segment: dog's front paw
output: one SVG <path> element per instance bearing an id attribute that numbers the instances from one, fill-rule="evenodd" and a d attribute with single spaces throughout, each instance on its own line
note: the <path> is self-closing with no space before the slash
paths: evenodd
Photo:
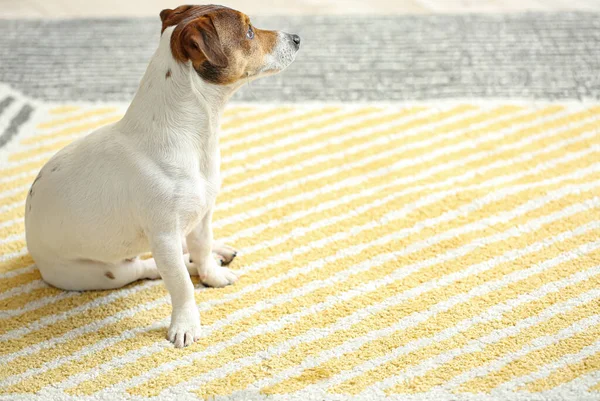
<path id="1" fill-rule="evenodd" d="M 195 304 L 193 305 L 173 312 L 168 333 L 168 340 L 174 343 L 175 347 L 178 348 L 189 346 L 200 338 L 200 328 L 201 330 L 199 312 Z"/>
<path id="2" fill-rule="evenodd" d="M 205 274 L 200 274 L 200 279 L 204 285 L 211 287 L 223 287 L 232 284 L 236 282 L 238 278 L 236 274 L 231 270 L 225 267 L 218 265 L 214 258 L 210 257 L 207 263 L 206 269 L 204 270 Z"/>

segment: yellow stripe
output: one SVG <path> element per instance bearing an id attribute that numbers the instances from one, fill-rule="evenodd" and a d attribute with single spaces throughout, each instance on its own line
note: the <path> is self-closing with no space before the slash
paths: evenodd
<path id="1" fill-rule="evenodd" d="M 418 305 L 415 300 L 415 304 L 406 302 L 396 307 L 390 308 L 358 323 L 348 330 L 343 330 L 323 339 L 304 343 L 297 348 L 276 358 L 266 359 L 262 363 L 245 368 L 225 378 L 203 385 L 198 395 L 205 396 L 224 394 L 247 387 L 252 382 L 299 363 L 308 355 L 330 348 L 347 340 L 387 326 L 413 311 L 426 308 L 427 304 Z M 384 375 L 370 374 L 360 377 L 353 378 L 346 386 L 341 386 L 336 392 L 348 392 L 356 386 L 361 386 L 351 393 L 357 393 L 360 389 L 373 382 L 381 380 L 387 376 L 400 371 L 400 367 L 405 365 L 394 364 L 396 369 Z M 387 286 L 384 290 L 386 294 L 377 294 L 376 300 L 372 299 L 372 294 L 365 295 L 354 300 L 350 305 L 353 311 L 376 301 L 384 300 L 395 294 L 389 290 L 391 286 Z M 427 322 L 406 331 L 407 340 L 401 343 L 408 342 L 420 334 L 422 338 L 433 336 L 436 328 L 436 319 L 429 319 L 433 326 L 431 330 L 427 330 Z M 311 382 L 316 382 L 320 378 L 325 379 L 334 374 L 325 367 L 311 368 L 303 376 L 295 378 L 299 384 L 303 378 L 311 378 Z M 426 348 L 423 357 L 419 357 L 421 350 L 411 354 L 412 359 L 407 358 L 407 365 L 421 361 L 427 356 Z M 520 289 L 516 284 L 510 287 L 514 294 L 526 290 L 524 285 Z M 499 298 L 511 292 L 510 290 L 502 290 L 497 292 Z M 333 319 L 327 316 L 327 324 L 331 323 L 340 316 L 336 313 Z M 481 308 L 477 302 L 473 314 Z M 397 311 L 405 307 L 406 311 L 396 315 Z M 448 290 L 445 294 L 439 294 L 445 297 L 451 295 Z M 292 391 L 289 387 L 282 385 L 282 389 Z M 528 284 L 539 285 L 543 284 L 538 281 Z M 428 300 L 434 296 L 439 292 L 434 292 Z M 454 321 L 459 321 L 460 313 Z M 480 284 L 485 281 L 481 278 Z M 481 309 L 487 305 L 482 304 Z M 344 313 L 350 313 L 346 309 Z M 397 293 L 400 289 L 395 288 Z M 227 386 L 222 385 L 227 382 Z"/>
<path id="2" fill-rule="evenodd" d="M 21 266 L 16 266 L 16 268 L 20 267 Z M 218 218 L 218 217 L 217 216 L 217 218 Z"/>
<path id="3" fill-rule="evenodd" d="M 258 175 L 294 164 L 323 153 L 331 153 L 334 148 L 327 147 L 326 152 L 322 149 L 277 162 L 270 163 L 258 169 L 250 169 L 246 172 L 228 176 L 225 180 L 225 189 L 228 182 L 239 182 Z M 600 112 L 600 108 L 592 108 L 585 111 L 544 123 L 531 128 L 518 130 L 515 134 L 530 135 L 572 123 L 575 119 L 593 117 L 595 113 Z M 436 134 L 442 134 L 453 129 L 465 128 L 475 122 L 460 121 L 445 126 L 423 132 L 414 139 L 421 137 L 429 138 Z M 491 130 L 506 128 L 509 124 L 505 122 L 499 122 L 488 127 L 472 131 L 471 135 L 465 135 L 461 138 L 449 141 L 450 143 L 459 142 L 472 136 L 483 134 Z M 255 192 L 256 188 L 260 190 L 278 183 L 276 178 L 270 180 L 266 183 L 256 183 L 244 188 L 236 188 L 236 195 Z M 330 162 L 318 163 L 293 174 L 298 175 L 306 175 L 317 169 L 321 170 L 339 165 L 339 160 L 329 161 Z M 399 132 L 413 127 L 413 123 L 409 122 L 396 128 L 376 131 L 369 136 L 369 140 L 373 140 L 378 137 Z M 402 138 L 385 145 L 380 145 L 369 149 L 368 155 L 372 155 L 395 146 L 400 146 L 409 142 L 408 138 Z M 550 107 L 522 118 L 526 121 L 534 120 L 534 116 L 538 118 L 559 112 L 560 107 Z M 428 122 L 438 122 L 449 116 L 439 115 L 433 115 Z M 348 147 L 365 142 L 365 138 L 346 142 Z M 355 174 L 359 174 L 369 170 L 364 165 L 351 171 Z M 351 132 L 355 128 L 336 131 L 340 134 Z M 356 155 L 349 156 L 343 160 L 352 160 Z M 224 170 L 231 168 L 229 164 L 223 166 Z M 477 116 L 468 120 L 478 120 Z M 478 150 L 486 148 L 478 145 Z M 493 143 L 486 146 L 494 147 Z M 360 154 L 365 158 L 365 154 Z M 441 144 L 435 146 L 443 146 Z"/>
<path id="4" fill-rule="evenodd" d="M 600 382 L 598 383 L 593 386 L 591 386 L 589 390 L 591 391 L 598 392 L 600 391 Z"/>
<path id="5" fill-rule="evenodd" d="M 278 168 L 298 163 L 317 155 L 332 153 L 351 146 L 373 140 L 377 136 L 393 133 L 395 133 L 425 124 L 429 124 L 441 121 L 455 116 L 458 114 L 476 110 L 473 106 L 464 105 L 458 106 L 450 110 L 433 114 L 433 115 L 409 121 L 392 128 L 381 130 L 377 130 L 366 137 L 358 137 L 321 147 L 315 150 L 289 157 L 282 161 L 276 161 L 256 169 L 249 169 L 249 172 L 230 175 L 227 179 L 236 182 L 243 181 L 246 177 L 261 174 L 266 170 L 271 171 Z M 304 142 L 311 143 L 317 143 L 327 138 L 333 138 L 351 133 L 358 130 L 368 128 L 395 121 L 410 113 L 410 110 L 367 119 L 345 127 L 324 133 L 316 138 L 310 138 Z M 240 165 L 248 165 L 264 158 L 264 156 L 256 155 L 240 161 L 232 161 L 223 167 L 225 171 L 233 167 Z M 301 146 L 300 144 L 295 144 L 295 148 Z M 256 145 L 260 146 L 261 142 Z"/>
<path id="6" fill-rule="evenodd" d="M 307 123 L 295 128 L 285 130 L 281 130 L 289 125 L 306 119 L 325 114 L 331 114 L 338 109 L 327 109 L 315 111 L 298 117 L 293 117 L 283 120 L 276 121 L 271 123 L 266 126 L 260 126 L 243 131 L 243 137 L 261 132 L 280 130 L 280 131 L 251 142 L 266 143 L 264 142 L 272 143 L 275 138 L 280 137 L 289 137 L 294 134 L 299 134 L 310 131 L 325 128 L 331 125 L 342 122 L 348 119 L 373 114 L 383 110 L 375 107 L 370 107 L 351 111 L 338 115 L 333 116 L 321 121 Z M 223 150 L 225 150 L 229 153 L 234 153 L 241 152 L 248 149 L 249 143 L 234 144 L 233 146 L 228 146 L 229 142 L 239 139 L 234 135 L 224 137 L 222 142 L 223 146 Z M 423 108 L 414 108 L 416 109 L 423 110 Z"/>
<path id="7" fill-rule="evenodd" d="M 580 362 L 568 364 L 554 371 L 548 376 L 535 380 L 520 387 L 519 390 L 535 393 L 549 390 L 565 383 L 572 381 L 585 374 L 588 374 L 600 370 L 600 351 L 583 359 Z"/>
<path id="8" fill-rule="evenodd" d="M 59 138 L 65 136 L 69 136 L 83 133 L 102 126 L 119 121 L 122 118 L 119 116 L 113 116 L 100 120 L 86 123 L 64 129 L 44 136 L 44 140 L 46 139 Z M 62 148 L 72 142 L 75 138 L 70 138 L 68 139 L 59 141 L 24 151 L 14 153 L 9 156 L 9 161 L 13 162 L 26 160 L 47 152 L 56 151 Z"/>
<path id="9" fill-rule="evenodd" d="M 77 111 L 81 109 L 81 107 L 77 106 L 72 106 L 66 105 L 64 106 L 59 106 L 49 110 L 50 115 L 51 114 L 62 114 Z"/>
<path id="10" fill-rule="evenodd" d="M 33 173 L 27 176 L 19 178 L 8 182 L 4 182 L 0 184 L 0 193 L 6 192 L 17 188 L 27 186 L 31 184 L 36 177 L 37 173 Z M 6 201 L 11 198 L 6 198 L 0 197 L 0 205 L 4 205 L 12 203 Z"/>
<path id="11" fill-rule="evenodd" d="M 506 365 L 499 370 L 480 378 L 476 378 L 460 386 L 460 391 L 469 392 L 488 392 L 495 387 L 517 376 L 528 374 L 536 370 L 541 366 L 557 359 L 566 354 L 578 353 L 582 348 L 596 342 L 600 336 L 600 325 L 595 325 L 566 339 L 561 340 L 556 343 L 530 353 Z M 581 319 L 597 315 L 600 303 L 597 299 L 573 310 L 573 312 L 563 314 L 554 321 L 550 321 L 524 333 L 510 341 L 501 342 L 507 348 L 496 348 L 499 353 L 514 352 L 524 345 L 543 335 L 552 335 Z M 487 353 L 483 357 L 487 359 Z"/>
<path id="12" fill-rule="evenodd" d="M 64 291 L 51 287 L 47 286 L 47 287 L 36 289 L 26 293 L 22 293 L 13 297 L 3 300 L 0 304 L 0 310 L 10 310 L 22 308 L 26 304 L 46 297 L 50 297 L 59 295 L 64 293 Z"/>
<path id="13" fill-rule="evenodd" d="M 0 171 L 0 173 L 3 177 L 7 177 L 11 175 L 16 175 L 31 171 L 36 172 L 46 163 L 49 158 L 44 158 L 44 159 L 31 162 L 23 164 L 10 168 L 5 169 Z"/>
<path id="14" fill-rule="evenodd" d="M 22 221 L 17 221 L 13 224 L 0 228 L 0 241 L 5 239 L 11 235 L 23 233 L 24 231 L 24 222 Z"/>
<path id="15" fill-rule="evenodd" d="M 321 350 L 330 348 L 370 331 L 386 327 L 413 313 L 421 312 L 438 303 L 465 292 L 479 284 L 501 277 L 496 271 L 500 272 L 524 269 L 537 260 L 544 260 L 544 255 L 553 254 L 554 248 L 548 248 L 540 252 L 522 258 L 523 264 L 513 262 L 500 265 L 489 271 L 464 279 L 449 286 L 440 287 L 370 317 L 346 332 L 336 334 L 335 338 L 327 338 L 313 342 L 302 344 L 301 349 L 295 352 L 308 352 L 307 348 Z M 466 305 L 459 305 L 450 311 L 410 329 L 398 331 L 391 335 L 367 343 L 354 352 L 348 353 L 322 364 L 316 369 L 321 375 L 315 376 L 313 371 L 308 371 L 299 376 L 291 378 L 265 390 L 268 394 L 295 391 L 322 379 L 323 372 L 327 372 L 327 378 L 349 369 L 366 361 L 387 354 L 391 343 L 398 347 L 424 336 L 429 336 L 436 332 L 453 325 L 457 320 L 477 313 L 480 307 L 474 302 L 470 302 Z M 402 280 L 402 289 L 414 288 L 423 282 L 462 270 L 463 267 L 482 262 L 489 258 L 506 251 L 495 244 L 480 249 L 458 260 L 449 267 L 439 265 L 426 268 Z M 590 220 L 586 213 L 581 213 L 576 216 L 558 221 L 561 231 L 579 226 Z M 525 238 L 518 238 L 513 244 L 512 249 L 520 249 L 532 242 L 532 238 L 539 238 L 539 232 L 530 234 Z M 377 296 L 388 297 L 395 295 L 399 290 L 397 284 L 387 286 L 377 291 Z M 436 249 L 431 249 L 425 256 L 415 255 L 420 260 L 434 256 Z M 590 241 L 593 234 L 589 233 L 576 239 L 582 242 Z M 292 358 L 284 357 L 290 363 L 299 362 L 296 358 L 297 354 L 292 354 Z M 512 224 L 525 224 L 526 219 L 520 219 Z M 545 231 L 549 231 L 556 225 L 547 225 Z M 451 316 L 453 312 L 458 314 L 456 319 Z M 461 316 L 461 307 L 467 312 Z M 473 314 L 469 313 L 469 308 L 474 308 Z M 468 241 L 460 241 L 460 246 Z M 570 245 L 565 245 L 566 249 L 571 249 Z M 474 235 L 471 240 L 478 238 Z M 523 241 L 528 238 L 529 242 Z"/>
<path id="16" fill-rule="evenodd" d="M 230 106 L 227 106 L 224 112 L 224 117 L 229 118 L 233 117 L 240 114 L 249 112 L 255 110 L 256 108 L 252 106 L 234 106 L 228 105 Z"/>
<path id="17" fill-rule="evenodd" d="M 52 120 L 42 123 L 38 124 L 36 128 L 41 129 L 46 129 L 55 127 L 64 124 L 79 121 L 90 117 L 112 113 L 116 112 L 118 108 L 112 107 L 104 107 L 102 108 L 94 109 L 78 114 L 67 117 Z M 39 136 L 27 138 L 20 142 L 24 144 L 29 144 L 36 143 L 40 138 Z"/>
<path id="18" fill-rule="evenodd" d="M 229 134 L 228 130 L 224 130 L 224 134 L 226 134 L 221 141 L 222 150 L 227 153 L 247 150 L 249 146 L 248 143 L 240 144 L 231 146 L 227 144 L 240 136 L 246 137 L 253 134 L 267 132 L 283 128 L 291 124 L 297 124 L 315 117 L 334 113 L 340 111 L 340 107 L 326 107 L 322 109 L 307 111 L 303 114 L 299 115 L 295 115 L 275 121 L 246 129 L 236 134 L 234 133 Z M 364 108 L 350 113 L 346 113 L 344 114 L 350 116 L 356 113 L 359 115 L 381 110 L 377 108 Z M 268 136 L 272 141 L 275 136 L 282 135 L 280 133 Z"/>
<path id="19" fill-rule="evenodd" d="M 534 316 L 553 304 L 575 297 L 595 287 L 599 277 L 597 276 L 587 281 L 568 286 L 558 292 L 551 293 L 539 299 L 534 299 L 518 306 L 498 319 L 485 323 L 475 323 L 467 330 L 446 340 L 441 341 L 406 354 L 351 379 L 333 388 L 332 392 L 357 394 L 373 384 L 393 375 L 397 375 L 414 365 L 452 349 L 459 349 L 474 339 L 483 337 L 495 330 L 513 326 L 518 322 L 530 316 Z M 571 262 L 561 264 L 542 273 L 534 275 L 483 296 L 475 297 L 466 304 L 462 304 L 429 320 L 410 330 L 404 332 L 406 339 L 401 342 L 405 344 L 418 338 L 427 338 L 453 325 L 462 319 L 477 315 L 498 304 L 516 298 L 520 295 L 533 291 L 545 284 L 563 279 L 575 273 L 595 266 L 600 252 L 597 251 L 582 258 L 580 266 Z M 515 271 L 523 269 L 566 251 L 566 246 L 561 245 L 560 248 L 548 249 L 544 252 L 533 255 L 526 261 L 519 260 L 516 266 L 506 265 L 485 273 L 481 281 L 488 277 L 493 280 Z M 427 378 L 419 379 L 419 388 L 431 388 L 448 380 L 467 368 L 457 363 L 443 365 L 427 374 Z M 571 250 L 590 239 L 588 234 L 566 242 Z M 412 389 L 412 382 L 404 384 Z"/>
<path id="20" fill-rule="evenodd" d="M 5 279 L 0 280 L 0 293 L 4 292 L 22 285 L 24 285 L 34 280 L 42 279 L 38 270 L 34 270 L 29 272 L 18 275 L 11 278 Z M 2 320 L 2 324 L 0 326 L 0 334 L 4 334 L 8 328 L 6 325 L 7 320 Z"/>
<path id="21" fill-rule="evenodd" d="M 295 149 L 324 142 L 330 139 L 336 139 L 335 143 L 329 144 L 309 153 L 303 152 L 300 154 L 287 158 L 286 163 L 288 165 L 302 162 L 308 157 L 325 153 L 333 153 L 361 143 L 369 142 L 380 136 L 379 132 L 370 133 L 370 134 L 347 139 L 342 136 L 344 134 L 375 126 L 391 123 L 405 117 L 413 115 L 421 112 L 422 108 L 409 108 L 390 114 L 367 119 L 351 125 L 338 129 L 321 133 L 320 135 L 297 142 L 293 145 Z M 233 160 L 228 163 L 226 168 L 228 169 L 255 163 L 263 159 L 265 155 L 270 155 L 277 150 L 268 149 L 264 152 L 260 152 L 252 155 L 242 160 Z M 398 126 L 384 130 L 383 132 L 389 134 L 404 131 L 418 126 L 430 121 L 428 116 L 418 119 L 409 121 Z M 438 121 L 455 116 L 456 114 L 473 110 L 473 108 L 463 106 L 445 112 L 441 112 L 433 117 L 434 121 Z M 511 107 L 505 107 L 504 113 L 515 111 Z M 288 147 L 284 145 L 280 147 Z"/>
<path id="22" fill-rule="evenodd" d="M 344 163 L 348 163 L 353 162 L 389 149 L 395 146 L 401 146 L 406 144 L 412 142 L 409 138 L 401 138 L 384 145 L 375 146 L 369 149 L 368 153 L 362 152 L 358 152 L 352 155 L 347 155 L 344 159 Z M 290 175 L 282 175 L 263 182 L 254 183 L 248 186 L 236 189 L 237 195 L 245 195 L 270 188 L 276 185 L 280 185 L 290 180 Z M 304 176 L 322 171 L 330 168 L 339 166 L 340 160 L 331 160 L 326 162 L 316 163 L 301 170 L 293 173 L 293 177 Z M 344 178 L 350 175 L 356 175 L 371 171 L 373 164 L 380 164 L 381 162 L 373 162 L 367 165 L 356 168 L 349 172 L 343 172 Z M 433 134 L 446 132 L 457 128 L 455 124 L 449 124 L 434 130 L 434 132 L 427 131 L 413 139 L 417 140 L 421 136 L 428 137 Z M 256 171 L 252 171 L 242 176 L 238 175 L 226 178 L 225 182 L 239 182 L 260 173 Z M 494 118 L 502 114 L 511 111 L 506 109 L 484 114 L 474 117 L 474 119 L 481 120 Z M 384 159 L 383 163 L 387 160 L 396 160 L 422 154 L 422 149 L 405 152 L 401 157 L 397 155 Z M 390 130 L 372 132 L 369 136 L 369 140 L 374 140 L 390 133 Z M 538 118 L 543 112 L 556 112 L 553 110 L 546 110 L 527 117 L 531 120 Z M 321 182 L 335 182 L 335 177 L 328 177 L 318 181 Z M 471 119 L 460 121 L 464 124 L 461 128 L 465 128 Z M 409 128 L 406 124 L 404 126 L 398 127 L 398 131 Z M 281 196 L 276 194 L 272 194 L 269 199 Z M 306 186 L 303 184 L 301 193 L 305 191 Z M 285 194 L 297 194 L 288 190 Z M 313 156 L 312 153 L 304 156 L 308 158 Z M 355 141 L 347 145 L 356 145 Z M 272 164 L 265 167 L 270 169 Z M 438 116 L 443 119 L 446 116 Z M 227 213 L 232 213 L 229 209 Z M 223 166 L 227 168 L 230 166 Z"/>
<path id="23" fill-rule="evenodd" d="M 165 296 L 166 292 L 162 285 L 157 285 L 117 299 L 100 307 L 91 308 L 84 312 L 75 314 L 67 320 L 60 320 L 41 329 L 33 331 L 18 338 L 5 341 L 0 349 L 0 356 L 13 353 L 24 347 L 36 344 L 44 340 L 45 335 L 57 337 L 71 330 L 101 319 L 107 317 L 106 313 L 109 311 L 113 314 L 133 307 L 141 303 L 149 302 Z M 24 319 L 20 316 L 4 320 L 2 325 L 3 333 L 20 327 L 19 320 L 37 320 L 42 317 L 49 314 L 57 314 L 64 310 L 68 310 L 81 305 L 103 295 L 109 295 L 111 291 L 98 291 L 77 293 L 72 297 L 41 308 L 25 315 L 28 319 Z"/>
<path id="24" fill-rule="evenodd" d="M 240 350 L 250 348 L 249 352 L 244 352 L 245 355 L 250 354 L 255 347 L 261 347 L 281 341 L 294 332 L 287 328 L 276 335 L 270 333 L 262 338 L 254 338 L 225 351 L 213 359 L 212 357 L 205 358 L 201 361 L 195 361 L 192 369 L 186 368 L 176 369 L 160 376 L 151 383 L 145 383 L 131 390 L 131 394 L 145 395 L 156 394 L 161 390 L 180 381 L 191 378 L 193 374 L 197 374 L 210 366 L 214 368 L 227 359 L 226 354 L 239 355 Z M 349 257 L 336 261 L 334 267 L 327 267 L 328 275 L 324 276 L 322 271 L 312 272 L 308 275 L 302 275 L 286 281 L 275 288 L 263 294 L 261 298 L 271 298 L 277 295 L 287 293 L 292 289 L 307 283 L 317 278 L 325 281 L 330 274 L 348 267 L 348 264 L 356 263 L 374 257 L 385 249 L 400 249 L 408 245 L 406 240 L 398 240 L 384 246 L 375 246 L 357 256 Z M 259 316 L 253 316 L 237 323 L 232 330 L 237 331 L 237 326 L 246 327 L 253 326 L 260 323 L 266 323 L 285 314 L 292 312 L 296 309 L 287 303 L 261 312 Z M 313 295 L 306 296 L 309 299 L 318 297 L 310 302 L 303 302 L 303 297 L 289 302 L 297 307 L 307 306 L 320 301 L 319 297 L 327 296 L 327 290 L 322 290 Z M 218 309 L 222 309 L 219 315 L 224 316 L 229 315 L 233 311 L 220 307 L 213 309 L 207 317 L 214 316 Z M 383 234 L 376 232 L 371 232 L 363 236 L 363 241 L 379 238 Z M 377 270 L 376 275 L 385 274 L 390 272 L 387 267 L 380 266 Z M 315 316 L 310 325 L 304 325 L 302 330 L 306 330 L 313 326 L 314 322 L 319 320 L 320 316 Z M 246 298 L 236 300 L 236 306 L 246 306 Z M 331 289 L 338 293 L 343 289 L 342 284 L 338 283 Z M 218 339 L 228 338 L 226 334 L 229 330 L 224 329 L 219 334 Z M 437 245 L 432 248 L 428 248 L 429 253 L 435 254 Z M 471 235 L 472 239 L 481 236 L 481 231 Z M 389 263 L 391 269 L 400 267 L 395 263 Z M 349 286 L 355 286 L 356 279 L 349 282 Z M 248 304 L 253 305 L 257 301 L 256 297 Z M 207 318 L 203 317 L 205 322 L 210 324 Z M 413 242 L 421 238 L 412 238 Z M 493 228 L 487 231 L 496 232 Z M 585 219 L 590 217 L 582 214 Z M 437 229 L 444 231 L 445 227 Z M 428 238 L 433 234 L 427 233 Z M 337 245 L 334 249 L 341 249 Z M 361 277 L 366 274 L 361 272 Z"/>
<path id="25" fill-rule="evenodd" d="M 456 174 L 453 170 L 447 169 L 424 180 L 420 180 L 414 183 L 396 185 L 372 195 L 363 197 L 358 205 L 367 203 L 384 198 L 403 189 L 409 188 L 417 184 L 428 184 L 442 181 Z M 530 160 L 500 169 L 494 169 L 465 183 L 478 182 L 478 178 L 491 178 L 500 173 L 507 174 L 521 167 L 528 169 L 532 167 Z M 276 238 L 289 229 L 296 227 L 298 223 L 294 221 L 268 230 L 261 233 L 261 240 Z M 438 159 L 429 162 L 425 167 L 420 164 L 416 164 L 401 171 L 402 176 L 416 175 L 430 167 L 435 167 L 441 163 Z M 330 200 L 334 200 L 348 194 L 349 188 L 342 189 L 321 194 L 316 198 L 320 204 Z M 314 199 L 309 199 L 304 201 L 285 206 L 285 211 L 287 215 L 297 211 L 306 210 Z M 389 175 L 372 179 L 360 186 L 363 188 L 368 188 L 389 182 Z M 490 160 L 485 159 L 470 163 L 460 169 L 461 173 L 486 165 Z M 564 148 L 543 156 L 538 156 L 536 163 L 564 155 Z M 216 228 L 217 236 L 231 235 L 236 232 L 233 225 Z M 315 214 L 302 218 L 303 224 L 312 223 L 321 219 L 322 214 Z M 236 241 L 236 245 L 243 247 L 249 246 L 253 242 L 253 238 L 241 238 Z M 224 211 L 218 211 L 214 214 L 216 219 L 225 218 L 232 213 L 231 209 Z M 571 145 L 568 150 L 589 147 L 589 142 L 581 141 L 580 143 Z M 290 191 L 285 194 L 294 195 L 316 188 L 308 185 L 303 185 L 298 193 Z M 570 139 L 574 134 L 570 131 L 557 136 L 554 140 Z M 388 165 L 394 160 L 393 156 L 388 159 L 381 160 L 377 165 L 382 166 Z M 514 149 L 500 154 L 499 156 L 514 157 Z M 467 150 L 458 154 L 458 158 L 469 155 L 473 150 Z M 411 201 L 419 196 L 420 192 L 404 199 Z M 247 219 L 252 223 L 258 224 L 259 218 L 255 219 Z M 537 176 L 533 175 L 528 181 L 535 180 Z M 233 207 L 233 212 L 244 212 Z M 376 167 L 371 167 L 365 171 L 372 171 Z M 558 168 L 564 168 L 563 162 Z M 522 139 L 520 138 L 508 138 L 512 139 Z M 453 161 L 447 159 L 443 161 Z M 526 151 L 527 147 L 522 152 Z"/>
<path id="26" fill-rule="evenodd" d="M 387 167 L 394 162 L 399 160 L 400 156 L 391 156 L 373 161 L 351 171 L 343 171 L 328 177 L 306 183 L 296 188 L 286 190 L 285 195 L 289 197 L 299 195 L 316 189 L 326 185 L 334 184 L 342 179 L 346 179 Z M 473 153 L 473 149 L 467 149 L 444 155 L 424 163 L 416 163 L 409 167 L 404 168 L 399 174 L 403 176 L 415 175 L 429 168 L 434 168 L 444 162 L 449 162 L 466 157 Z M 224 218 L 233 214 L 243 213 L 252 208 L 258 208 L 273 202 L 281 201 L 281 194 L 273 193 L 228 209 L 223 211 L 217 209 L 215 213 L 215 219 Z M 314 200 L 308 199 L 287 204 L 278 210 L 285 210 L 286 215 L 301 210 L 305 210 Z M 318 172 L 331 167 L 335 167 L 336 161 L 332 161 L 330 165 L 316 164 L 305 169 L 298 173 L 304 175 Z M 229 236 L 237 232 L 238 223 L 218 227 L 216 233 L 220 236 Z M 341 192 L 347 193 L 350 188 L 345 188 L 339 191 L 332 191 L 326 194 L 319 195 L 319 203 L 338 198 Z M 398 140 L 372 150 L 373 154 L 387 150 L 386 147 L 402 146 L 403 140 Z M 264 218 L 259 216 L 245 219 L 243 225 L 253 226 L 263 222 Z M 263 189 L 258 184 L 247 187 L 245 192 L 243 187 L 235 192 L 240 196 L 244 196 L 246 191 L 250 192 Z M 403 158 L 418 158 L 423 150 L 404 151 Z M 512 142 L 523 138 L 516 136 L 512 136 L 495 142 L 489 146 L 497 147 L 506 140 Z M 346 157 L 343 162 L 350 163 L 367 156 L 363 153 Z M 581 131 L 578 129 L 568 130 L 571 135 Z M 269 186 L 278 184 L 275 180 L 268 180 Z M 439 131 L 433 132 L 432 135 L 443 132 L 441 127 Z"/>
<path id="27" fill-rule="evenodd" d="M 236 128 L 246 124 L 280 115 L 292 112 L 294 108 L 288 107 L 280 107 L 272 109 L 266 111 L 248 116 L 228 122 L 224 123 L 221 127 L 222 130 L 228 130 Z"/>

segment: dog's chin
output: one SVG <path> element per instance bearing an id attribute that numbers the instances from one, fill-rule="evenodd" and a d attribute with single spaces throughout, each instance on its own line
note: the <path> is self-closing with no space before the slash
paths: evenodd
<path id="1" fill-rule="evenodd" d="M 280 59 L 265 66 L 259 71 L 253 74 L 248 75 L 251 79 L 255 79 L 273 75 L 277 74 L 283 71 L 289 67 L 293 63 L 295 59 L 296 53 L 295 53 L 283 59 Z"/>

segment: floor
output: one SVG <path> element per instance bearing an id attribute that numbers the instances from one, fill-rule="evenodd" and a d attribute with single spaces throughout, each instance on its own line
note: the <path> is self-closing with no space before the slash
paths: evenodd
<path id="1" fill-rule="evenodd" d="M 489 12 L 550 11 L 571 10 L 600 10 L 600 0 L 368 0 L 298 0 L 294 1 L 256 0 L 250 3 L 243 0 L 228 0 L 221 3 L 237 9 L 241 9 L 252 15 L 335 14 L 369 14 L 444 13 Z M 69 18 L 123 16 L 155 16 L 163 8 L 173 8 L 185 2 L 185 0 L 57 0 L 0 0 L 0 18 Z"/>

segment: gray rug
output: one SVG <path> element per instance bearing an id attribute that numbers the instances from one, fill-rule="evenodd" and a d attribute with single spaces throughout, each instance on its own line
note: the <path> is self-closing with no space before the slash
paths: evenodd
<path id="1" fill-rule="evenodd" d="M 458 98 L 598 99 L 600 95 L 600 14 L 586 13 L 531 14 L 511 15 L 448 15 L 381 17 L 267 17 L 253 19 L 258 26 L 299 33 L 303 38 L 304 47 L 296 62 L 286 73 L 254 83 L 238 93 L 236 99 L 245 101 L 400 100 Z M 129 100 L 134 92 L 158 40 L 160 25 L 158 17 L 153 19 L 79 20 L 47 21 L 0 20 L 0 80 L 32 97 L 50 100 Z"/>

